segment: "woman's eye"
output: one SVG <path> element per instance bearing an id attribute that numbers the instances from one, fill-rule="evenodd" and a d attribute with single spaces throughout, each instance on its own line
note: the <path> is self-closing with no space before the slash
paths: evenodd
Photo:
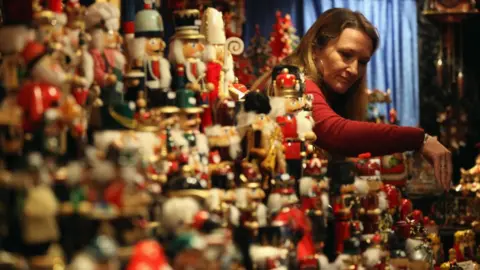
<path id="1" fill-rule="evenodd" d="M 196 47 L 196 43 L 192 43 L 190 44 L 192 48 L 195 48 Z"/>
<path id="2" fill-rule="evenodd" d="M 340 51 L 341 56 L 347 60 L 351 59 L 353 56 L 354 55 L 348 52 L 342 51 Z"/>

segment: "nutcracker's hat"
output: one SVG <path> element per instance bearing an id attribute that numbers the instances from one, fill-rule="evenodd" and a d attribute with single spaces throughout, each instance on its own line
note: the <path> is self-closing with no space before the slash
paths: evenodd
<path id="1" fill-rule="evenodd" d="M 46 46 L 41 43 L 34 41 L 29 41 L 25 46 L 21 54 L 23 59 L 23 60 L 27 67 L 27 71 L 30 71 L 40 59 L 49 53 L 48 48 L 47 50 Z"/>
<path id="2" fill-rule="evenodd" d="M 141 37 L 154 38 L 152 37 L 162 38 L 164 33 L 164 26 L 162 17 L 158 11 L 153 9 L 151 5 L 148 0 L 145 1 L 144 9 L 138 12 L 135 17 L 135 37 Z"/>
<path id="3" fill-rule="evenodd" d="M 195 9 L 185 9 L 179 10 L 174 11 L 174 19 L 175 33 L 172 37 L 173 40 L 177 38 L 182 39 L 189 39 L 194 40 L 203 39 L 206 37 L 199 32 L 201 23 L 199 10 Z"/>
<path id="4" fill-rule="evenodd" d="M 65 8 L 65 10 L 67 14 L 68 20 L 67 24 L 72 28 L 77 29 L 84 29 L 85 27 L 85 17 L 86 7 L 81 5 L 79 1 L 80 0 L 69 0 Z"/>
<path id="5" fill-rule="evenodd" d="M 225 24 L 223 20 L 223 16 L 221 12 L 214 8 L 208 7 L 204 12 L 202 17 L 201 28 L 201 33 L 205 36 L 205 40 L 207 44 L 217 45 L 218 44 L 225 44 L 226 40 L 225 29 Z"/>
<path id="6" fill-rule="evenodd" d="M 65 25 L 67 22 L 67 15 L 63 11 L 64 6 L 62 0 L 50 0 L 48 1 L 44 1 L 48 3 L 46 6 L 42 7 L 37 0 L 37 4 L 34 8 L 34 19 L 37 24 L 43 25 L 47 24 L 52 25 Z"/>
<path id="7" fill-rule="evenodd" d="M 304 90 L 304 76 L 302 71 L 299 67 L 291 65 L 279 65 L 275 66 L 272 72 L 273 90 L 273 93 L 270 94 L 274 96 L 287 97 L 302 97 Z"/>
<path id="8" fill-rule="evenodd" d="M 100 122 L 97 128 L 101 130 L 132 130 L 138 128 L 138 123 L 135 117 L 135 108 L 131 104 L 123 103 L 117 103 L 119 104 L 109 105 L 110 106 L 105 105 L 99 108 L 100 112 Z"/>
<path id="9" fill-rule="evenodd" d="M 207 199 L 209 192 L 206 183 L 202 179 L 198 179 L 194 174 L 192 166 L 184 165 L 180 174 L 172 177 L 168 180 L 164 188 L 167 196 L 172 197 L 192 197 L 197 198 L 203 200 Z"/>
<path id="10" fill-rule="evenodd" d="M 13 25 L 27 25 L 31 24 L 33 16 L 33 6 L 31 0 L 10 0 L 8 1 L 3 1 L 3 6 L 2 10 L 3 20 L 2 22 L 4 26 Z"/>
<path id="11" fill-rule="evenodd" d="M 350 185 L 354 183 L 356 173 L 355 168 L 355 164 L 351 162 L 340 160 L 330 161 L 328 165 L 327 171 L 327 175 L 331 180 L 331 184 L 332 186 L 331 191 L 334 193 L 339 193 L 341 185 Z"/>

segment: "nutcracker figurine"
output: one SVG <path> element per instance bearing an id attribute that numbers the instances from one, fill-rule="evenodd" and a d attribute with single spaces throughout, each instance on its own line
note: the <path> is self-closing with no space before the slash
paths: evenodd
<path id="1" fill-rule="evenodd" d="M 350 238 L 351 234 L 351 226 L 353 214 L 353 208 L 356 203 L 356 199 L 354 193 L 355 189 L 354 182 L 354 164 L 349 162 L 343 162 L 338 161 L 329 163 L 328 172 L 329 176 L 332 180 L 331 190 L 333 213 L 335 217 L 335 250 L 337 254 L 342 254 L 344 246 L 343 248 L 344 241 Z"/>
<path id="2" fill-rule="evenodd" d="M 205 110 L 202 122 L 204 126 L 208 126 L 212 124 L 215 117 L 217 102 L 219 98 L 225 98 L 229 97 L 227 89 L 223 89 L 225 86 L 224 80 L 232 84 L 235 78 L 233 71 L 233 60 L 231 54 L 227 53 L 227 58 L 224 59 L 226 38 L 225 33 L 225 25 L 222 17 L 222 13 L 213 8 L 207 8 L 203 14 L 201 27 L 201 31 L 205 36 L 205 48 L 203 60 L 206 64 L 206 79 L 207 87 L 210 92 L 208 93 L 208 99 L 209 107 Z"/>
<path id="3" fill-rule="evenodd" d="M 29 42 L 22 52 L 23 58 L 28 67 L 31 77 L 30 81 L 24 83 L 17 96 L 17 103 L 23 110 L 23 128 L 24 132 L 32 134 L 31 140 L 26 142 L 29 146 L 25 148 L 31 150 L 36 150 L 41 151 L 42 137 L 45 116 L 43 115 L 50 109 L 59 108 L 62 97 L 61 88 L 67 80 L 67 76 L 57 61 L 50 55 L 49 55 L 45 46 L 37 42 Z"/>
<path id="4" fill-rule="evenodd" d="M 148 101 L 149 107 L 159 107 L 175 105 L 175 93 L 169 88 L 172 80 L 170 69 L 170 63 L 164 58 L 163 54 L 166 44 L 162 39 L 164 30 L 162 17 L 156 10 L 152 9 L 152 0 L 145 0 L 145 9 L 138 12 L 135 18 L 135 42 L 143 43 L 144 48 L 142 58 L 137 60 L 143 61 L 143 72 L 145 73 L 146 97 Z"/>
<path id="5" fill-rule="evenodd" d="M 312 225 L 312 237 L 315 245 L 316 251 L 318 254 L 322 253 L 326 238 L 327 231 L 326 231 L 328 212 L 329 205 L 328 190 L 328 183 L 324 180 L 322 181 L 314 179 L 310 177 L 304 177 L 299 180 L 300 199 L 303 210 L 309 218 Z"/>
<path id="6" fill-rule="evenodd" d="M 243 112 L 240 112 L 237 117 L 238 121 L 239 132 L 242 138 L 242 152 L 245 159 L 256 164 L 261 170 L 264 181 L 263 188 L 268 188 L 268 183 L 275 175 L 286 172 L 286 165 L 282 142 L 283 141 L 282 130 L 275 121 L 268 116 L 271 110 L 268 96 L 256 91 L 248 93 L 245 97 Z"/>
<path id="7" fill-rule="evenodd" d="M 169 55 L 169 59 L 172 66 L 174 79 L 172 87 L 176 90 L 176 104 L 179 108 L 183 108 L 202 105 L 200 96 L 201 92 L 205 90 L 204 80 L 206 68 L 204 63 L 200 60 L 201 54 L 204 49 L 204 45 L 199 42 L 205 38 L 199 31 L 200 17 L 199 11 L 194 9 L 174 11 L 175 34 L 170 44 Z"/>
<path id="8" fill-rule="evenodd" d="M 213 187 L 225 189 L 233 188 L 234 182 L 234 161 L 240 153 L 240 139 L 237 131 L 235 127 L 227 126 L 223 127 L 216 125 L 205 128 L 205 135 L 207 136 L 210 150 L 209 157 L 209 169 L 211 185 Z"/>
<path id="9" fill-rule="evenodd" d="M 2 25 L 0 28 L 0 35 L 2 38 L 0 41 L 0 52 L 2 55 L 2 62 L 0 66 L 0 82 L 3 93 L 0 93 L 0 101 L 4 98 L 8 92 L 17 92 L 20 86 L 21 86 L 24 75 L 24 67 L 21 60 L 20 54 L 28 40 L 28 26 L 31 22 L 33 15 L 32 2 L 27 0 L 22 0 L 20 1 L 4 1 L 2 8 Z"/>
<path id="10" fill-rule="evenodd" d="M 116 32 L 119 28 L 119 18 L 120 14 L 118 8 L 112 4 L 107 2 L 98 2 L 88 7 L 85 18 L 86 29 L 91 36 L 90 51 L 89 51 L 93 58 L 94 64 L 94 82 L 101 88 L 100 96 L 104 106 L 110 106 L 123 102 L 123 75 L 126 61 L 123 55 L 109 40 L 109 32 Z"/>
<path id="11" fill-rule="evenodd" d="M 273 93 L 275 97 L 282 97 L 276 100 L 272 98 L 272 102 L 279 103 L 273 105 L 273 112 L 277 109 L 282 112 L 275 119 L 282 129 L 283 137 L 283 144 L 285 151 L 288 173 L 293 176 L 298 180 L 302 177 L 303 165 L 306 156 L 307 144 L 316 140 L 316 136 L 313 130 L 313 119 L 303 112 L 305 105 L 303 91 L 304 86 L 300 85 L 304 83 L 302 80 L 303 76 L 298 68 L 294 66 L 277 66 L 272 73 L 273 87 Z"/>

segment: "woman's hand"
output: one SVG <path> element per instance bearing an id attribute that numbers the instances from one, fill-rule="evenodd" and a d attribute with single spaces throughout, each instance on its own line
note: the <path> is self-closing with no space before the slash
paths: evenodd
<path id="1" fill-rule="evenodd" d="M 438 141 L 436 137 L 431 137 L 428 134 L 420 151 L 423 156 L 434 166 L 435 176 L 445 190 L 449 190 L 451 186 L 452 170 L 452 163 L 451 152 L 446 148 Z"/>

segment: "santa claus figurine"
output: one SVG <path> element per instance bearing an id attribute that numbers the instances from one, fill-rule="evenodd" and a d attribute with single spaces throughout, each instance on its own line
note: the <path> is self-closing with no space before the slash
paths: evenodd
<path id="1" fill-rule="evenodd" d="M 166 45 L 162 39 L 164 30 L 162 17 L 156 10 L 152 9 L 152 4 L 150 0 L 145 0 L 144 9 L 138 12 L 135 18 L 135 40 L 132 42 L 137 43 L 134 48 L 139 52 L 131 52 L 137 54 L 143 51 L 142 59 L 134 59 L 134 62 L 140 62 L 146 79 L 145 82 L 147 90 L 146 93 L 149 107 L 162 107 L 175 105 L 175 94 L 170 88 L 172 78 L 170 71 L 170 63 L 164 58 L 163 53 Z"/>
<path id="2" fill-rule="evenodd" d="M 90 50 L 89 51 L 93 58 L 94 62 L 94 80 L 101 90 L 100 96 L 104 105 L 111 105 L 123 102 L 123 85 L 122 81 L 126 60 L 122 53 L 115 48 L 108 36 L 109 32 L 117 32 L 119 28 L 120 13 L 117 7 L 110 3 L 104 2 L 99 2 L 90 6 L 87 10 L 85 21 L 87 30 L 91 36 Z"/>
<path id="3" fill-rule="evenodd" d="M 216 100 L 229 97 L 228 89 L 224 89 L 226 85 L 233 83 L 235 79 L 233 67 L 234 68 L 232 55 L 229 53 L 225 54 L 225 44 L 226 40 L 225 31 L 225 25 L 223 21 L 222 13 L 213 8 L 207 8 L 203 14 L 201 31 L 205 36 L 205 49 L 203 59 L 207 66 L 206 73 L 206 81 L 208 90 L 210 90 L 208 97 L 209 106 L 205 111 L 202 121 L 204 126 L 208 126 L 212 124 L 212 113 L 216 113 Z"/>
<path id="4" fill-rule="evenodd" d="M 179 10 L 174 12 L 175 34 L 170 44 L 169 55 L 169 59 L 173 66 L 173 71 L 172 73 L 174 77 L 173 86 L 176 92 L 176 105 L 181 108 L 200 106 L 201 99 L 199 95 L 207 89 L 204 83 L 205 72 L 206 68 L 204 63 L 200 59 L 205 46 L 199 42 L 205 38 L 199 31 L 200 19 L 199 11 L 194 9 L 187 9 L 185 10 Z"/>
<path id="5" fill-rule="evenodd" d="M 28 68 L 30 75 L 30 80 L 23 85 L 17 96 L 18 105 L 24 109 L 24 118 L 23 127 L 25 132 L 33 133 L 41 127 L 44 113 L 50 108 L 58 107 L 61 100 L 62 93 L 60 88 L 68 81 L 68 77 L 60 65 L 48 52 L 46 46 L 40 43 L 32 41 L 28 43 L 22 53 L 23 58 Z"/>

